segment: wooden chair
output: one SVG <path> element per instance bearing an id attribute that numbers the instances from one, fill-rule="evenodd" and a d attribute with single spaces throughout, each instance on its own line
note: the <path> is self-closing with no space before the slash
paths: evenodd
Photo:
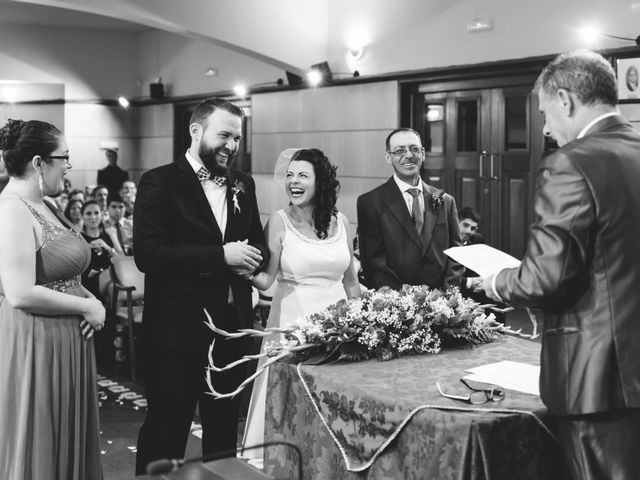
<path id="1" fill-rule="evenodd" d="M 111 301 L 111 312 L 115 321 L 127 328 L 128 340 L 129 359 L 131 379 L 135 382 L 136 378 L 135 345 L 134 340 L 134 324 L 141 323 L 142 319 L 144 292 L 144 274 L 138 270 L 133 257 L 121 255 L 114 255 L 111 259 L 112 264 L 110 270 L 112 277 L 113 289 Z M 118 300 L 120 292 L 124 292 L 126 295 L 124 302 Z"/>

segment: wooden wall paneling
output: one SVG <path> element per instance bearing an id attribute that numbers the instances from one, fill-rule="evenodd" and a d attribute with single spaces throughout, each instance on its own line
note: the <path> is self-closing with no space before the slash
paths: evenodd
<path id="1" fill-rule="evenodd" d="M 133 119 L 135 130 L 137 135 L 143 138 L 148 137 L 167 137 L 172 138 L 174 133 L 173 105 L 169 103 L 164 104 L 145 105 L 137 107 L 133 109 Z"/>
<path id="2" fill-rule="evenodd" d="M 175 160 L 173 157 L 173 137 L 160 137 L 143 137 L 139 138 L 139 154 L 132 169 L 135 170 L 145 171 L 152 168 L 169 163 Z"/>
<path id="3" fill-rule="evenodd" d="M 286 207 L 288 204 L 288 199 L 283 188 L 276 183 L 273 177 L 273 174 L 253 174 L 252 177 L 256 186 L 256 196 L 260 213 L 267 216 L 279 209 Z"/>
<path id="4" fill-rule="evenodd" d="M 399 112 L 399 87 L 396 81 L 362 84 L 259 94 L 252 95 L 253 125 L 253 133 L 322 131 L 361 130 L 394 128 L 398 125 Z"/>
<path id="5" fill-rule="evenodd" d="M 477 211 L 478 187 L 477 172 L 473 171 L 469 176 L 462 175 L 462 172 L 458 172 L 459 177 L 458 180 L 459 184 L 456 190 L 461 192 L 460 198 L 455 198 L 457 208 L 460 209 L 464 207 L 470 207 Z"/>
<path id="6" fill-rule="evenodd" d="M 505 201 L 501 209 L 504 215 L 503 228 L 503 245 L 510 245 L 506 252 L 518 258 L 521 258 L 525 250 L 529 226 L 526 216 L 521 213 L 528 208 L 528 200 L 529 196 L 528 187 L 528 179 L 526 176 L 522 177 L 510 176 L 508 172 L 503 172 L 504 177 L 503 182 L 504 193 L 502 197 Z"/>
<path id="7" fill-rule="evenodd" d="M 64 133 L 66 133 L 67 128 L 65 124 L 66 116 L 65 106 L 61 103 L 55 104 L 0 103 L 0 128 L 6 123 L 9 118 L 16 119 L 20 119 L 25 121 L 35 119 L 48 122 L 54 125 Z"/>
<path id="8" fill-rule="evenodd" d="M 337 204 L 339 210 L 346 215 L 352 224 L 357 224 L 357 198 L 361 195 L 373 189 L 386 182 L 391 175 L 391 172 L 388 172 L 387 178 L 381 179 L 375 178 L 339 177 L 340 184 L 341 186 Z"/>
<path id="9" fill-rule="evenodd" d="M 390 131 L 386 130 L 347 131 L 295 132 L 284 134 L 265 133 L 253 135 L 253 173 L 272 174 L 279 154 L 283 149 L 298 147 L 319 148 L 325 153 L 332 163 L 338 165 L 338 174 L 348 176 L 386 177 L 388 164 L 384 158 L 384 140 Z"/>

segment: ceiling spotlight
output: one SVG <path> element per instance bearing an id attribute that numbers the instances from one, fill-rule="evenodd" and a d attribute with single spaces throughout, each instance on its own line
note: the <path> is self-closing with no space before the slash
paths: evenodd
<path id="1" fill-rule="evenodd" d="M 123 96 L 120 96 L 118 99 L 118 103 L 124 108 L 128 108 L 130 105 L 130 103 L 128 99 Z"/>
<path id="2" fill-rule="evenodd" d="M 247 96 L 248 90 L 246 86 L 240 84 L 233 87 L 233 89 L 234 93 L 239 97 L 244 98 Z"/>
<path id="3" fill-rule="evenodd" d="M 17 100 L 18 96 L 17 91 L 15 88 L 9 87 L 4 87 L 0 92 L 0 101 L 6 102 L 9 103 L 15 103 Z"/>
<path id="4" fill-rule="evenodd" d="M 595 27 L 591 25 L 588 25 L 578 29 L 579 36 L 587 43 L 590 44 L 595 43 L 598 38 L 599 38 L 601 34 L 599 30 Z"/>
<path id="5" fill-rule="evenodd" d="M 307 72 L 307 80 L 310 85 L 310 86 L 315 87 L 319 86 L 323 79 L 322 74 L 318 69 L 312 69 Z"/>
<path id="6" fill-rule="evenodd" d="M 205 76 L 213 77 L 218 76 L 218 71 L 216 68 L 210 67 L 205 70 Z"/>
<path id="7" fill-rule="evenodd" d="M 599 37 L 604 37 L 613 39 L 633 42 L 637 45 L 640 45 L 640 36 L 634 38 L 618 36 L 600 32 L 596 27 L 590 25 L 578 29 L 578 32 L 584 41 L 590 44 L 595 43 Z"/>
<path id="8" fill-rule="evenodd" d="M 467 23 L 466 28 L 469 33 L 478 33 L 488 31 L 492 31 L 494 27 L 493 19 L 486 19 L 474 18 L 472 21 Z"/>

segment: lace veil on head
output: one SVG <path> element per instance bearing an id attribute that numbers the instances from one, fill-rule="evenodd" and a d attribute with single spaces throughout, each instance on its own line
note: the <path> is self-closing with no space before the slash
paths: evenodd
<path id="1" fill-rule="evenodd" d="M 280 186 L 284 187 L 288 168 L 290 162 L 293 155 L 303 148 L 287 148 L 280 153 L 275 165 L 274 172 L 274 179 Z"/>

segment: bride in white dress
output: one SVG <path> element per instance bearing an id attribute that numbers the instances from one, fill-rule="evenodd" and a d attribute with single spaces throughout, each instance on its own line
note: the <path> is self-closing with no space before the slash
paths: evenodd
<path id="1" fill-rule="evenodd" d="M 276 166 L 276 180 L 283 184 L 290 201 L 289 207 L 276 212 L 269 218 L 265 231 L 270 252 L 270 261 L 265 271 L 254 277 L 252 281 L 257 288 L 265 290 L 277 279 L 267 326 L 272 327 L 283 326 L 293 323 L 299 318 L 317 312 L 342 299 L 358 297 L 361 292 L 354 266 L 347 218 L 335 209 L 339 184 L 336 178 L 336 168 L 319 149 L 288 149 L 281 153 Z M 267 371 L 254 382 L 243 443 L 246 447 L 264 443 L 264 430 Z M 263 449 L 245 450 L 244 457 L 256 459 L 263 459 Z"/>

